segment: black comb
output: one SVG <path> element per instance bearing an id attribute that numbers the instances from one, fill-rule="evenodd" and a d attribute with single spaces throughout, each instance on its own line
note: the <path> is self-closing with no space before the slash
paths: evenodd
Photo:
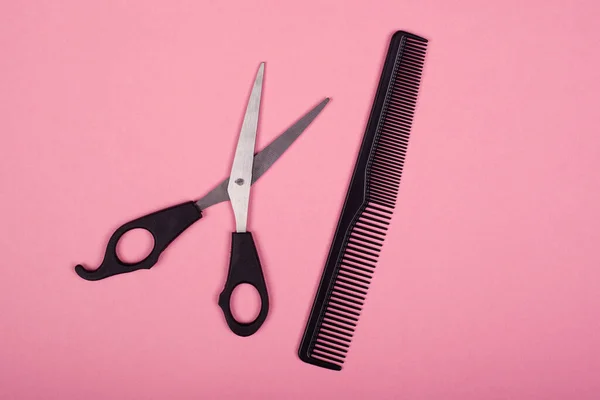
<path id="1" fill-rule="evenodd" d="M 299 358 L 305 362 L 333 370 L 341 370 L 353 336 L 395 205 L 406 153 L 421 77 L 427 45 L 427 39 L 399 30 L 392 37 L 364 137 L 328 257 L 299 349 Z"/>

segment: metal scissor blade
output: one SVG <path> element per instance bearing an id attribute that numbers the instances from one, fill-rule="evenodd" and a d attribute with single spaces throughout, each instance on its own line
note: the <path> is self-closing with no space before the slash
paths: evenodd
<path id="1" fill-rule="evenodd" d="M 261 99 L 264 70 L 264 63 L 261 63 L 259 67 L 248 103 L 237 145 L 227 189 L 230 199 L 236 222 L 236 232 L 246 232 L 246 228 L 250 193 L 255 143 Z"/>
<path id="2" fill-rule="evenodd" d="M 329 102 L 329 98 L 326 98 L 316 106 L 285 131 L 278 136 L 268 145 L 254 156 L 251 185 L 255 183 L 279 158 L 316 118 Z M 196 201 L 196 205 L 202 210 L 219 203 L 229 200 L 229 195 L 227 189 L 229 182 L 229 177 L 222 181 L 213 189 L 200 199 Z"/>

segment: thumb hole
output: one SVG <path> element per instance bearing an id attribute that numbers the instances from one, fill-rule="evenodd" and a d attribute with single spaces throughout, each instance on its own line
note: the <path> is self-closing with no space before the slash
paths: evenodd
<path id="1" fill-rule="evenodd" d="M 235 288 L 232 293 L 230 303 L 231 312 L 236 321 L 240 323 L 249 323 L 255 320 L 259 314 L 261 306 L 261 301 L 259 292 L 251 285 L 246 283 L 242 283 Z"/>

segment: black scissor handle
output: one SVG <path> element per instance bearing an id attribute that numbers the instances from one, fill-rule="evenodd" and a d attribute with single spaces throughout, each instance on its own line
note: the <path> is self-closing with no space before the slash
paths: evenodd
<path id="1" fill-rule="evenodd" d="M 202 217 L 201 211 L 194 202 L 189 201 L 144 216 L 124 224 L 116 230 L 109 239 L 102 264 L 95 270 L 87 270 L 81 265 L 75 266 L 75 271 L 81 278 L 91 281 L 95 281 L 119 274 L 130 272 L 141 269 L 149 269 L 156 264 L 160 255 L 170 243 L 186 229 Z M 144 229 L 152 234 L 154 241 L 154 247 L 147 257 L 136 263 L 126 263 L 119 259 L 116 251 L 117 243 L 122 236 L 129 231 L 138 228 Z"/>
<path id="2" fill-rule="evenodd" d="M 232 239 L 230 265 L 227 280 L 224 288 L 219 297 L 218 304 L 223 311 L 227 323 L 232 332 L 240 336 L 249 336 L 255 333 L 262 325 L 266 319 L 269 308 L 269 302 L 268 293 L 259 258 L 251 232 L 245 232 L 243 233 L 232 233 Z M 231 296 L 235 288 L 239 285 L 245 283 L 250 284 L 256 289 L 260 296 L 261 302 L 261 308 L 258 315 L 254 321 L 247 323 L 238 322 L 234 317 L 231 311 Z"/>

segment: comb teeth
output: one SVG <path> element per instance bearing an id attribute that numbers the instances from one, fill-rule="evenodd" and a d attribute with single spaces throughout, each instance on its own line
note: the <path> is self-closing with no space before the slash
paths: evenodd
<path id="1" fill-rule="evenodd" d="M 403 50 L 398 53 L 399 60 L 395 63 L 389 88 L 382 112 L 382 119 L 377 132 L 374 155 L 371 167 L 367 171 L 367 196 L 368 204 L 364 214 L 370 214 L 369 205 L 378 206 L 388 212 L 387 221 L 395 206 L 400 180 L 404 164 L 417 97 L 417 91 L 420 83 L 425 56 L 426 43 L 409 37 L 405 41 Z M 380 234 L 385 237 L 386 227 L 379 230 Z"/>
<path id="2" fill-rule="evenodd" d="M 330 369 L 341 370 L 358 321 L 395 206 L 409 138 L 425 56 L 427 40 L 404 32 L 398 32 L 392 39 L 372 113 L 343 211 L 298 355 L 303 361 Z M 361 185 L 361 174 L 364 174 L 366 187 Z"/>

